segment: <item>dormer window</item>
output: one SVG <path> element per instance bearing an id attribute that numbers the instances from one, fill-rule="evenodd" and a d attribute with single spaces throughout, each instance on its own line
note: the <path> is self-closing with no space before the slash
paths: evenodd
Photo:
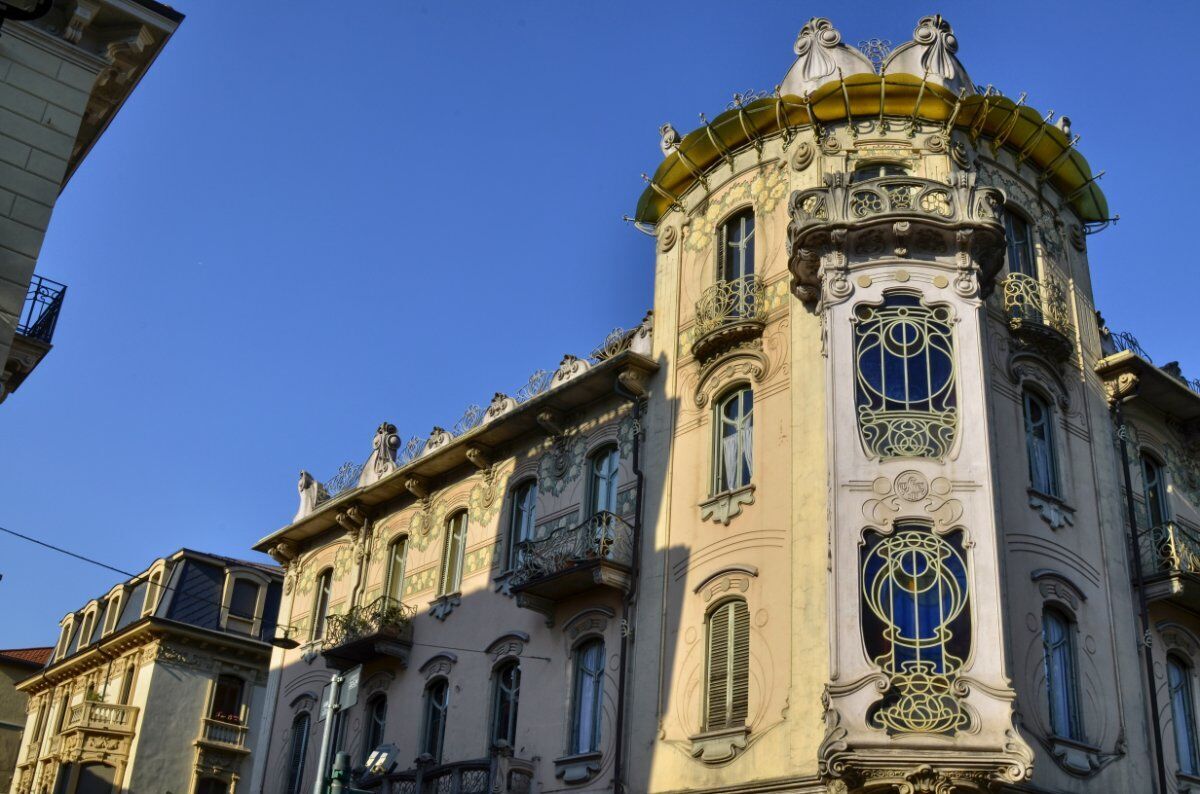
<path id="1" fill-rule="evenodd" d="M 116 590 L 108 597 L 105 611 L 102 632 L 102 636 L 110 634 L 116 629 L 124 603 L 124 590 L 121 588 Z"/>
<path id="2" fill-rule="evenodd" d="M 141 618 L 153 613 L 157 607 L 163 591 L 163 582 L 166 570 L 165 561 L 159 560 L 151 569 L 147 578 L 143 602 L 141 608 Z"/>
<path id="3" fill-rule="evenodd" d="M 67 655 L 72 631 L 74 624 L 74 616 L 69 616 L 62 625 L 60 636 L 55 652 L 55 660 L 60 659 Z"/>
<path id="4" fill-rule="evenodd" d="M 253 637 L 258 636 L 261 632 L 261 617 L 263 613 L 267 582 L 263 577 L 249 570 L 240 570 L 235 569 L 227 571 L 222 603 L 222 613 L 223 627 L 226 631 Z"/>
<path id="5" fill-rule="evenodd" d="M 901 165 L 894 163 L 871 163 L 856 167 L 852 173 L 850 181 L 852 184 L 883 177 L 901 177 L 909 175 L 908 169 Z"/>

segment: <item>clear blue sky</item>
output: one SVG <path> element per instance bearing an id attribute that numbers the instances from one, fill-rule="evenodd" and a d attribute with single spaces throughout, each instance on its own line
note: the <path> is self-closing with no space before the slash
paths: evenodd
<path id="1" fill-rule="evenodd" d="M 135 571 L 180 546 L 244 556 L 253 541 L 286 523 L 296 508 L 295 481 L 301 467 L 326 480 L 346 459 L 365 459 L 374 427 L 386 418 L 407 436 L 455 422 L 465 405 L 517 387 L 536 367 L 552 368 L 564 352 L 587 353 L 614 325 L 634 325 L 651 302 L 651 242 L 622 222 L 660 158 L 657 127 L 668 119 L 684 132 L 722 111 L 734 91 L 773 88 L 791 65 L 793 39 L 809 15 L 829 15 L 851 45 L 870 36 L 905 42 L 929 4 L 701 3 L 382 3 L 347 6 L 337 3 L 207 3 L 178 0 L 187 20 L 64 192 L 56 208 L 38 270 L 70 286 L 52 353 L 0 411 L 0 523 Z M 1193 263 L 1196 169 L 1190 136 L 1198 121 L 1189 86 L 1199 12 L 1188 3 L 1141 4 L 1135 17 L 1117 3 L 976 3 L 945 7 L 973 81 L 1028 95 L 1031 106 L 1068 115 L 1121 223 L 1089 241 L 1097 301 L 1113 328 L 1133 330 L 1159 363 L 1179 358 L 1191 376 L 1200 376 L 1195 309 L 1200 278 Z M 0 648 L 53 643 L 60 616 L 108 590 L 116 576 L 0 535 Z"/>

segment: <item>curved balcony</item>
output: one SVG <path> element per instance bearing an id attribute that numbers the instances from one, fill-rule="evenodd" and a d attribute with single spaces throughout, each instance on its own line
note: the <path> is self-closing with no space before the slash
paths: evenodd
<path id="1" fill-rule="evenodd" d="M 849 184 L 845 173 L 826 174 L 824 187 L 794 192 L 789 202 L 789 266 L 793 274 L 797 293 L 805 300 L 815 300 L 821 291 L 820 256 L 832 247 L 854 261 L 886 256 L 952 261 L 953 253 L 965 244 L 980 270 L 980 286 L 985 297 L 989 293 L 996 274 L 1003 263 L 1004 230 L 1003 223 L 1004 193 L 996 188 L 974 185 L 973 176 L 960 175 L 949 183 L 909 176 L 882 177 Z M 973 235 L 956 236 L 958 230 L 973 230 Z"/>
<path id="2" fill-rule="evenodd" d="M 719 281 L 704 291 L 696 304 L 695 339 L 692 345 L 693 355 L 698 359 L 705 359 L 739 342 L 761 336 L 765 327 L 767 312 L 766 290 L 762 278 L 756 275 L 747 275 L 734 280 Z"/>
<path id="3" fill-rule="evenodd" d="M 1172 520 L 1139 532 L 1138 541 L 1147 599 L 1174 599 L 1193 608 L 1200 607 L 1200 535 Z"/>
<path id="4" fill-rule="evenodd" d="M 1003 305 L 1013 334 L 1023 341 L 1059 360 L 1067 359 L 1072 349 L 1074 332 L 1066 290 L 1054 280 L 1039 280 L 1023 273 L 1012 273 L 1003 281 Z"/>
<path id="5" fill-rule="evenodd" d="M 344 615 L 329 616 L 321 650 L 329 665 L 338 669 L 346 669 L 382 656 L 398 659 L 403 666 L 407 666 L 412 646 L 412 622 L 416 609 L 388 596 L 381 596 L 369 604 L 353 607 Z"/>
<path id="6" fill-rule="evenodd" d="M 509 581 L 510 591 L 518 595 L 518 604 L 546 612 L 553 603 L 599 586 L 626 591 L 630 585 L 634 541 L 632 527 L 618 516 L 602 510 L 577 526 L 558 529 L 544 538 L 522 544 L 518 564 Z"/>

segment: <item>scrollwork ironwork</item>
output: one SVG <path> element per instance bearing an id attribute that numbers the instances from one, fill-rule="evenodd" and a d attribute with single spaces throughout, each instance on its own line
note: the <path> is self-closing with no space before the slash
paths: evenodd
<path id="1" fill-rule="evenodd" d="M 324 483 L 323 487 L 331 498 L 348 489 L 356 486 L 363 469 L 363 464 L 357 464 L 351 461 L 344 462 L 334 476 Z"/>
<path id="2" fill-rule="evenodd" d="M 562 572 L 577 565 L 593 561 L 604 561 L 627 566 L 631 565 L 633 546 L 632 528 L 620 516 L 601 510 L 579 525 L 559 528 L 543 538 L 525 542 L 519 553 L 520 561 L 509 582 L 511 586 L 520 586 L 532 580 Z"/>

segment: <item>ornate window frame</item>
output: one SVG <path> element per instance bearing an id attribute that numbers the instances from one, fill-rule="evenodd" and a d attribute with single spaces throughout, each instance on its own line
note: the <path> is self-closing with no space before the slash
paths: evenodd
<path id="1" fill-rule="evenodd" d="M 1069 504 L 1066 496 L 1071 490 L 1069 466 L 1063 466 L 1062 461 L 1069 460 L 1069 451 L 1066 447 L 1065 417 L 1063 413 L 1064 395 L 1054 395 L 1042 379 L 1026 377 L 1019 380 L 1020 394 L 1020 416 L 1024 434 L 1026 465 L 1029 476 L 1027 489 L 1028 503 L 1054 531 L 1074 524 L 1075 509 Z M 1047 430 L 1053 481 L 1055 493 L 1048 493 L 1036 487 L 1033 478 L 1032 443 L 1029 412 L 1029 404 L 1031 397 L 1040 403 L 1045 415 L 1044 424 Z"/>
<path id="2" fill-rule="evenodd" d="M 328 628 L 327 624 L 333 595 L 333 589 L 334 569 L 332 565 L 326 565 L 317 572 L 313 580 L 313 596 L 311 601 L 309 635 L 310 642 L 318 643 L 324 639 Z M 326 579 L 327 583 L 323 584 Z"/>
<path id="3" fill-rule="evenodd" d="M 429 677 L 422 690 L 422 719 L 420 733 L 420 754 L 417 760 L 435 764 L 440 763 L 445 747 L 445 737 L 450 707 L 451 693 L 450 681 L 447 674 L 437 674 Z M 433 728 L 432 721 L 435 710 L 440 714 L 436 744 L 431 747 L 433 738 L 431 732 Z M 439 686 L 444 690 L 443 702 L 439 705 L 434 699 L 434 693 Z"/>
<path id="4" fill-rule="evenodd" d="M 519 710 L 522 670 L 519 656 L 505 655 L 500 658 L 492 665 L 491 674 L 488 740 L 490 749 L 512 749 L 515 741 Z M 507 694 L 511 699 L 509 724 L 503 731 L 505 735 L 511 734 L 511 740 L 498 735 L 502 732 L 499 724 L 501 700 Z M 515 683 L 511 688 L 507 688 L 502 678 L 507 670 L 515 670 Z"/>
<path id="5" fill-rule="evenodd" d="M 1171 522 L 1174 516 L 1170 496 L 1169 468 L 1165 462 L 1166 458 L 1158 449 L 1148 444 L 1144 443 L 1138 446 L 1138 470 L 1141 487 L 1141 499 L 1147 522 L 1147 529 Z M 1156 494 L 1160 503 L 1161 521 L 1156 522 L 1150 512 L 1150 496 L 1151 490 L 1147 475 L 1146 461 L 1153 465 L 1157 473 Z"/>
<path id="6" fill-rule="evenodd" d="M 1005 237 L 1004 260 L 1005 271 L 1009 274 L 1020 273 L 1040 280 L 1043 269 L 1040 240 L 1040 234 L 1038 224 L 1032 220 L 1032 215 L 1021 205 L 1010 199 L 1005 202 L 1004 211 L 1004 225 Z M 1025 226 L 1029 250 L 1029 257 L 1032 273 L 1012 268 L 1009 258 L 1012 242 L 1009 238 L 1012 231 L 1010 219 L 1014 218 L 1019 221 Z"/>
<path id="7" fill-rule="evenodd" d="M 362 735 L 362 759 L 364 764 L 376 747 L 385 741 L 387 726 L 388 704 L 388 697 L 386 691 L 376 691 L 367 696 L 364 702 Z M 376 742 L 371 742 L 373 729 L 377 723 L 379 727 L 379 734 Z M 376 710 L 381 703 L 383 708 L 383 716 L 381 720 L 376 720 Z"/>
<path id="8" fill-rule="evenodd" d="M 591 444 L 584 458 L 586 467 L 586 489 L 584 495 L 584 520 L 604 510 L 615 514 L 619 511 L 618 498 L 622 478 L 620 449 L 615 437 L 611 438 L 606 437 Z M 596 467 L 602 457 L 611 456 L 615 463 L 615 469 L 611 476 L 612 504 L 607 506 L 600 503 L 597 490 L 600 479 L 597 474 Z"/>
<path id="9" fill-rule="evenodd" d="M 714 253 L 712 277 L 710 283 L 717 283 L 726 279 L 725 264 L 726 230 L 733 221 L 748 215 L 753 225 L 748 238 L 750 250 L 750 271 L 743 275 L 752 275 L 758 272 L 758 250 L 757 239 L 759 228 L 759 220 L 756 208 L 752 201 L 731 207 L 717 220 L 713 227 Z"/>
<path id="10" fill-rule="evenodd" d="M 230 631 L 229 624 L 231 617 L 236 622 L 249 623 L 249 631 L 247 635 L 253 638 L 261 637 L 264 611 L 270 580 L 261 572 L 245 566 L 226 567 L 221 599 L 219 626 L 222 631 Z M 234 588 L 238 581 L 250 582 L 257 587 L 256 601 L 252 617 L 248 619 L 244 616 L 231 614 L 232 601 Z"/>
<path id="11" fill-rule="evenodd" d="M 411 546 L 410 541 L 410 532 L 406 529 L 395 533 L 387 541 L 385 547 L 385 557 L 383 567 L 382 592 L 384 596 L 394 598 L 398 601 L 403 601 L 405 578 L 407 577 L 408 557 Z M 393 551 L 399 543 L 404 545 L 404 551 L 399 580 L 399 588 L 395 597 L 391 594 L 394 571 L 394 556 Z"/>
<path id="12" fill-rule="evenodd" d="M 859 441 L 870 460 L 929 459 L 940 461 L 952 456 L 960 442 L 959 367 L 955 327 L 958 320 L 951 304 L 937 298 L 930 300 L 919 290 L 902 288 L 885 290 L 877 301 L 862 301 L 853 308 L 852 319 L 854 389 Z M 923 357 L 928 393 L 922 398 L 919 385 L 910 391 L 909 368 L 920 364 L 919 357 Z M 903 396 L 888 387 L 888 372 L 896 370 L 898 362 L 903 362 Z M 933 384 L 933 368 L 943 361 L 947 369 L 942 383 Z M 878 366 L 878 383 L 871 379 Z M 864 371 L 865 362 L 873 366 Z M 910 351 L 910 344 L 920 344 Z"/>
<path id="13" fill-rule="evenodd" d="M 99 601 L 94 599 L 86 604 L 82 612 L 80 626 L 80 630 L 76 644 L 76 651 L 82 650 L 92 643 L 92 638 L 95 634 L 97 626 L 97 620 L 99 616 Z"/>
<path id="14" fill-rule="evenodd" d="M 104 598 L 105 606 L 101 631 L 101 637 L 107 636 L 115 630 L 120 620 L 125 603 L 127 589 L 127 585 L 123 582 L 114 586 Z"/>
<path id="15" fill-rule="evenodd" d="M 76 613 L 72 612 L 67 614 L 60 622 L 60 636 L 55 648 L 54 657 L 55 662 L 69 655 L 70 644 L 74 633 L 76 621 Z"/>
<path id="16" fill-rule="evenodd" d="M 754 432 L 755 397 L 753 383 L 743 379 L 737 379 L 723 388 L 716 399 L 712 400 L 709 464 L 709 497 L 699 504 L 701 520 L 708 520 L 728 526 L 732 519 L 741 514 L 743 506 L 755 504 L 755 451 Z M 730 489 L 721 488 L 723 465 L 722 433 L 725 427 L 724 408 L 731 401 L 737 399 L 743 392 L 749 392 L 751 403 L 748 421 L 744 415 L 740 423 L 749 423 L 750 447 L 750 470 L 748 480 Z"/>
<path id="17" fill-rule="evenodd" d="M 506 512 L 507 519 L 504 533 L 505 543 L 505 551 L 504 572 L 510 572 L 517 567 L 517 556 L 521 543 L 535 538 L 539 496 L 539 485 L 536 470 L 515 479 L 508 490 L 509 508 Z M 518 498 L 526 488 L 532 488 L 533 507 L 530 516 L 529 535 L 521 541 L 517 537 L 517 513 L 520 508 Z"/>

